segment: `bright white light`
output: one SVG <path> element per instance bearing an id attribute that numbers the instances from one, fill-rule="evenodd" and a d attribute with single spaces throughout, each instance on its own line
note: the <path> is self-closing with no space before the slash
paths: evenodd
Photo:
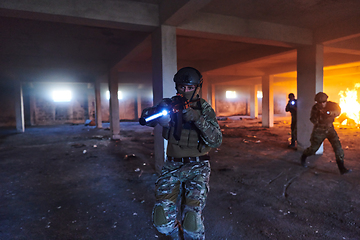
<path id="1" fill-rule="evenodd" d="M 167 115 L 169 113 L 165 110 L 162 111 L 158 113 L 148 117 L 148 118 L 145 119 L 146 122 L 148 122 L 157 118 Z"/>
<path id="2" fill-rule="evenodd" d="M 123 96 L 121 91 L 118 91 L 118 98 L 119 100 L 124 98 L 123 97 Z M 106 99 L 109 100 L 110 98 L 110 92 L 108 91 L 106 91 Z"/>
<path id="3" fill-rule="evenodd" d="M 236 92 L 234 91 L 226 91 L 226 98 L 236 98 Z"/>
<path id="4" fill-rule="evenodd" d="M 257 98 L 263 98 L 263 94 L 262 91 L 257 91 Z"/>
<path id="5" fill-rule="evenodd" d="M 56 90 L 58 91 L 53 91 L 52 93 L 52 97 L 54 102 L 70 102 L 72 98 L 72 95 L 70 90 Z"/>

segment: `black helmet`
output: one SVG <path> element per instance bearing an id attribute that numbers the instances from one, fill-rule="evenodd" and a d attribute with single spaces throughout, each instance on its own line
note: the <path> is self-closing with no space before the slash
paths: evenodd
<path id="1" fill-rule="evenodd" d="M 183 68 L 182 68 L 175 74 L 173 79 L 176 84 L 191 85 L 200 85 L 201 88 L 201 86 L 203 81 L 201 73 L 196 69 L 191 67 L 185 67 Z"/>
<path id="2" fill-rule="evenodd" d="M 319 103 L 326 102 L 328 98 L 328 95 L 323 92 L 319 92 L 315 95 L 315 99 L 314 100 Z"/>

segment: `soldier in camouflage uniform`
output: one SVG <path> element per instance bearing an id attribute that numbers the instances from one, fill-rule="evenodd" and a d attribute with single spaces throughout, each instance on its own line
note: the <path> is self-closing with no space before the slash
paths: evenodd
<path id="1" fill-rule="evenodd" d="M 344 152 L 341 145 L 338 135 L 333 126 L 333 122 L 336 117 L 340 115 L 341 110 L 338 104 L 334 102 L 327 101 L 328 97 L 324 92 L 318 92 L 315 97 L 316 104 L 312 107 L 310 120 L 314 125 L 310 140 L 311 146 L 305 149 L 301 157 L 301 162 L 302 166 L 306 167 L 306 158 L 309 156 L 314 155 L 321 145 L 323 141 L 327 138 L 331 144 L 336 156 L 336 162 L 338 166 L 340 173 L 344 174 L 352 171 L 344 167 Z"/>
<path id="2" fill-rule="evenodd" d="M 297 139 L 297 101 L 295 98 L 295 97 L 294 93 L 290 93 L 288 96 L 289 100 L 286 106 L 285 111 L 291 113 L 291 144 L 287 147 L 293 148 L 295 147 L 295 143 Z"/>
<path id="3" fill-rule="evenodd" d="M 191 67 L 187 67 L 179 70 L 174 77 L 174 81 L 176 85 L 177 95 L 180 95 L 190 102 L 189 107 L 177 114 L 173 113 L 162 117 L 146 125 L 153 126 L 160 124 L 163 128 L 163 137 L 168 140 L 167 151 L 167 157 L 159 177 L 156 182 L 156 202 L 153 211 L 153 222 L 158 231 L 175 239 L 205 239 L 205 235 L 202 212 L 204 208 L 207 195 L 209 190 L 210 164 L 209 162 L 210 158 L 208 154 L 211 148 L 215 148 L 220 146 L 222 142 L 222 134 L 216 118 L 215 112 L 207 102 L 198 95 L 202 85 L 202 77 L 199 71 Z M 172 103 L 168 99 L 164 99 L 155 107 L 144 109 L 142 115 L 145 116 L 153 109 L 159 106 L 167 106 Z"/>

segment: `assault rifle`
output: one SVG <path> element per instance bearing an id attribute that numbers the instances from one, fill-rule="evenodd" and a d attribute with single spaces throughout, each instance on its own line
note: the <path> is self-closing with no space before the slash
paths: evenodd
<path id="1" fill-rule="evenodd" d="M 148 109 L 144 109 L 143 116 L 139 120 L 140 125 L 146 125 L 159 118 L 168 114 L 172 114 L 171 118 L 172 118 L 173 122 L 174 132 L 174 137 L 176 140 L 180 140 L 181 133 L 182 129 L 182 110 L 186 109 L 190 107 L 190 101 L 188 100 L 182 95 L 178 93 L 177 95 L 171 98 L 167 98 L 163 99 L 161 103 L 154 107 Z"/>
<path id="2" fill-rule="evenodd" d="M 147 109 L 144 110 L 143 115 L 139 120 L 140 125 L 145 125 L 163 116 L 174 113 L 180 115 L 181 117 L 182 109 L 186 109 L 190 106 L 190 102 L 184 97 L 180 94 L 177 94 L 177 95 L 171 98 L 164 98 L 158 106 Z"/>

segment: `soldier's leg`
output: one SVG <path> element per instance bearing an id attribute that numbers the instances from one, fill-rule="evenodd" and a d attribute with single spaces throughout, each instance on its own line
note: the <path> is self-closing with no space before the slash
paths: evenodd
<path id="1" fill-rule="evenodd" d="M 153 211 L 153 221 L 154 225 L 160 233 L 173 236 L 173 240 L 178 234 L 178 228 L 177 215 L 178 211 L 177 206 L 177 200 L 179 195 L 180 185 L 178 174 L 181 167 L 181 163 L 172 163 L 166 162 L 163 167 L 162 172 L 160 176 L 156 182 L 156 193 L 155 191 L 156 202 Z"/>
<path id="2" fill-rule="evenodd" d="M 350 170 L 344 167 L 344 152 L 342 148 L 341 143 L 338 136 L 337 131 L 336 133 L 335 129 L 331 129 L 328 134 L 328 139 L 331 144 L 335 154 L 336 160 L 340 173 L 343 174 L 348 173 Z"/>
<path id="3" fill-rule="evenodd" d="M 291 145 L 290 143 L 289 147 L 295 147 L 296 135 L 296 122 L 293 118 L 291 124 Z"/>
<path id="4" fill-rule="evenodd" d="M 303 153 L 301 157 L 301 162 L 302 166 L 306 167 L 306 159 L 307 157 L 315 154 L 316 152 L 320 147 L 323 141 L 325 140 L 326 136 L 326 131 L 322 129 L 316 128 L 314 128 L 311 135 L 310 141 L 311 145 L 303 151 Z"/>
<path id="5" fill-rule="evenodd" d="M 197 163 L 191 167 L 191 172 L 189 172 L 188 179 L 185 183 L 184 190 L 185 197 L 183 205 L 182 216 L 182 225 L 184 233 L 184 239 L 195 239 L 200 240 L 205 239 L 205 230 L 203 222 L 202 211 L 205 206 L 206 199 L 209 189 L 210 165 L 208 161 L 204 162 Z"/>

